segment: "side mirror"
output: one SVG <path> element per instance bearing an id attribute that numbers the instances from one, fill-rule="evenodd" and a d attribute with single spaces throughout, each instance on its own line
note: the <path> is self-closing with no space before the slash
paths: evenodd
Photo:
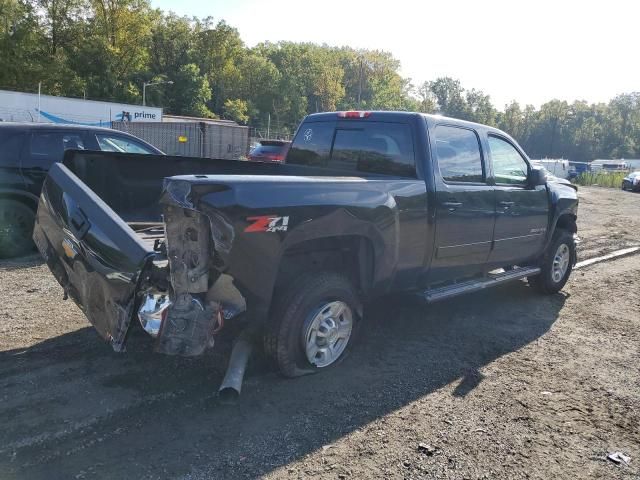
<path id="1" fill-rule="evenodd" d="M 545 185 L 547 182 L 547 177 L 546 173 L 542 168 L 532 167 L 529 176 L 529 184 L 533 187 L 541 185 Z"/>

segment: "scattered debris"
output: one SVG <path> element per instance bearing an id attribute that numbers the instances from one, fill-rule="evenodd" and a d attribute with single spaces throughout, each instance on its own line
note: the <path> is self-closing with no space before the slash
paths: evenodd
<path id="1" fill-rule="evenodd" d="M 431 456 L 437 451 L 437 447 L 424 443 L 423 444 L 422 442 L 418 444 L 418 451 L 424 453 L 429 456 Z"/>
<path id="2" fill-rule="evenodd" d="M 623 464 L 627 465 L 631 462 L 631 457 L 621 452 L 614 452 L 607 455 L 607 459 L 611 461 L 616 464 L 620 464 L 625 463 Z"/>

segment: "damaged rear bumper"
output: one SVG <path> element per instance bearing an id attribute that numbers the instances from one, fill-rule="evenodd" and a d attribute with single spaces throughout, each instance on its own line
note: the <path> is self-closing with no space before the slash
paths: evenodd
<path id="1" fill-rule="evenodd" d="M 214 335 L 228 321 L 246 311 L 246 301 L 229 275 L 222 273 L 226 265 L 226 261 L 233 239 L 233 227 L 220 216 L 212 218 L 195 210 L 191 201 L 189 183 L 177 181 L 166 184 L 162 199 L 165 227 L 165 243 L 163 249 L 165 257 L 153 262 L 156 271 L 148 277 L 139 294 L 142 300 L 138 312 L 138 317 L 144 329 L 155 338 L 155 350 L 160 353 L 189 356 L 198 355 L 214 345 Z"/>

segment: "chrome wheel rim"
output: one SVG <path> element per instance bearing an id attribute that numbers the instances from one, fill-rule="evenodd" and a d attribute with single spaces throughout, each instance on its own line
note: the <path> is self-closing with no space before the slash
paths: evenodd
<path id="1" fill-rule="evenodd" d="M 568 246 L 563 243 L 558 248 L 554 257 L 552 269 L 552 278 L 555 283 L 559 283 L 564 277 L 568 269 L 569 264 L 570 260 L 570 251 Z"/>
<path id="2" fill-rule="evenodd" d="M 322 305 L 313 316 L 304 333 L 303 344 L 307 360 L 313 365 L 319 368 L 326 367 L 334 363 L 342 354 L 346 348 L 351 337 L 353 326 L 353 315 L 351 309 L 344 301 L 333 301 Z"/>

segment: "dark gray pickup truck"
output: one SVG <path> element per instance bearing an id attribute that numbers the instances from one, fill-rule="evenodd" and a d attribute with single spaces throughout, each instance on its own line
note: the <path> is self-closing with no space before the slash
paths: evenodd
<path id="1" fill-rule="evenodd" d="M 373 297 L 397 291 L 414 292 L 430 302 L 524 278 L 540 292 L 555 293 L 565 285 L 576 259 L 575 248 L 577 193 L 572 186 L 548 181 L 542 171 L 532 167 L 525 153 L 512 138 L 497 129 L 443 117 L 403 112 L 340 112 L 309 115 L 299 127 L 284 164 L 264 163 L 84 151 L 68 152 L 63 163 L 52 166 L 40 197 L 34 240 L 58 281 L 117 352 L 123 350 L 130 330 L 136 322 L 154 338 L 156 352 L 196 356 L 213 345 L 215 334 L 225 325 L 236 322 L 261 335 L 266 350 L 284 376 L 294 376 L 335 365 L 344 357 L 362 324 L 362 305 Z M 230 366 L 240 366 L 240 378 L 247 357 L 240 352 Z"/>

